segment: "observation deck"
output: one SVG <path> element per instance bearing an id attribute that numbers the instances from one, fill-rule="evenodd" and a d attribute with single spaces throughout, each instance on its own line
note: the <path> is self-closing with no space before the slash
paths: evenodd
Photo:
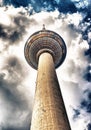
<path id="1" fill-rule="evenodd" d="M 30 66 L 31 66 L 35 69 L 37 70 L 38 68 L 38 60 L 40 55 L 45 52 L 49 52 L 53 57 L 54 62 L 55 66 L 55 68 L 58 68 L 63 62 L 66 56 L 66 46 L 64 41 L 61 36 L 54 32 L 49 30 L 46 30 L 44 27 L 42 30 L 38 31 L 30 36 L 25 45 L 24 51 L 25 55 L 25 57 Z"/>

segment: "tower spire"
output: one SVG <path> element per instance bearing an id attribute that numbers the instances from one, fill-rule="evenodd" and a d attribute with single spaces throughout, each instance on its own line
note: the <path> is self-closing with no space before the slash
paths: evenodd
<path id="1" fill-rule="evenodd" d="M 45 24 L 43 24 L 43 30 L 45 30 Z"/>

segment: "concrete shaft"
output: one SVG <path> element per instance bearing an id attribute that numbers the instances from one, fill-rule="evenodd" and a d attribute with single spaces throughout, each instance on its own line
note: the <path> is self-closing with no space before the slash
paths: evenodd
<path id="1" fill-rule="evenodd" d="M 31 130 L 71 130 L 69 124 L 66 113 L 63 101 L 61 94 L 59 85 L 56 74 L 53 59 L 50 53 L 44 52 L 46 53 L 42 53 L 39 58 L 38 71 L 37 84 L 35 94 L 34 105 L 32 119 L 31 126 Z"/>

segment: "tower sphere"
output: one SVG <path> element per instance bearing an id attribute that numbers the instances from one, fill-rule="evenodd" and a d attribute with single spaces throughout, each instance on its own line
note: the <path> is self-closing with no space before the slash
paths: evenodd
<path id="1" fill-rule="evenodd" d="M 59 67 L 61 65 L 65 58 L 66 54 L 66 46 L 64 41 L 61 36 L 54 32 L 49 30 L 46 30 L 44 27 L 43 30 L 41 30 L 31 35 L 27 41 L 25 45 L 24 51 L 25 57 L 27 61 L 29 64 L 30 65 L 35 69 L 39 68 L 38 67 L 38 59 L 41 54 L 45 52 L 49 52 L 53 57 L 54 62 L 55 66 L 55 68 Z"/>

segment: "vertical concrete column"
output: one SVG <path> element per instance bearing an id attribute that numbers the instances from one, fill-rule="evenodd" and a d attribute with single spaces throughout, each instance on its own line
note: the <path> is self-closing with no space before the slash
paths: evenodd
<path id="1" fill-rule="evenodd" d="M 71 130 L 69 124 L 66 113 L 62 97 L 58 81 L 55 70 L 53 59 L 50 53 L 45 52 L 41 54 L 39 58 L 38 71 L 37 82 L 35 95 L 34 104 L 32 119 L 31 126 L 31 130 Z"/>

